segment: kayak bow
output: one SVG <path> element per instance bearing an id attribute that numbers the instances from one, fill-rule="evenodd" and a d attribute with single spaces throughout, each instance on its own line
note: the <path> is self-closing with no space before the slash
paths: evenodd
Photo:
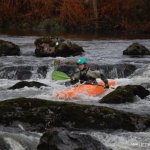
<path id="1" fill-rule="evenodd" d="M 97 84 L 81 84 L 77 86 L 75 86 L 70 89 L 64 90 L 57 93 L 56 96 L 61 99 L 70 99 L 79 97 L 80 94 L 84 94 L 90 96 L 96 96 L 104 93 L 106 90 L 104 86 L 104 82 L 102 81 L 101 81 Z M 110 87 L 111 87 L 116 85 L 115 81 L 116 80 L 108 79 L 108 83 Z"/>

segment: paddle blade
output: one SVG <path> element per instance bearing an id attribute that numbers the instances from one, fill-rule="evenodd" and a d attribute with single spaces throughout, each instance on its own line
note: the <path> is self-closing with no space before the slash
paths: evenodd
<path id="1" fill-rule="evenodd" d="M 65 73 L 60 71 L 53 71 L 52 74 L 52 80 L 66 80 L 71 78 Z"/>

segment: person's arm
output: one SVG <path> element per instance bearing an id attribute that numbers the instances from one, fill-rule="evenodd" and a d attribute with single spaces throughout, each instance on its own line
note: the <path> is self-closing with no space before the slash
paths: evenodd
<path id="1" fill-rule="evenodd" d="M 109 88 L 108 80 L 107 79 L 103 74 L 98 71 L 93 71 L 89 70 L 88 72 L 88 76 L 89 76 L 94 79 L 96 80 L 96 78 L 101 78 L 101 79 L 105 84 L 105 88 Z"/>
<path id="2" fill-rule="evenodd" d="M 78 81 L 79 83 L 78 72 L 75 72 L 71 77 L 70 75 L 70 80 L 65 82 L 65 85 L 68 86 L 76 84 Z"/>
<path id="3" fill-rule="evenodd" d="M 87 72 L 87 76 L 94 79 L 99 78 L 99 75 L 97 71 L 91 71 L 90 68 Z"/>
<path id="4" fill-rule="evenodd" d="M 108 80 L 107 79 L 104 75 L 100 73 L 100 77 L 103 81 L 105 84 L 105 88 L 109 88 Z"/>
<path id="5" fill-rule="evenodd" d="M 76 72 L 70 77 L 71 81 L 70 80 L 71 84 L 75 84 L 75 83 L 79 82 L 80 74 L 79 72 Z"/>

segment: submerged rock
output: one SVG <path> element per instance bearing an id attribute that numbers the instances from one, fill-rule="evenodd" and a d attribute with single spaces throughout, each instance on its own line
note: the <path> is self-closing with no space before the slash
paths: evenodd
<path id="1" fill-rule="evenodd" d="M 4 67 L 0 67 L 0 76 L 1 80 L 2 78 L 18 80 L 26 80 L 31 78 L 32 77 L 36 76 L 36 78 L 45 78 L 47 74 L 47 71 L 48 67 L 46 66 L 38 66 L 38 69 L 37 66 L 2 66 Z"/>
<path id="2" fill-rule="evenodd" d="M 8 126 L 10 127 L 14 125 L 14 122 L 22 122 L 22 125 L 25 130 L 36 131 L 41 131 L 39 132 L 45 131 L 46 128 L 57 127 L 65 127 L 69 129 L 115 129 L 122 129 L 132 131 L 139 131 L 147 129 L 150 125 L 150 116 L 144 117 L 142 116 L 124 112 L 110 108 L 101 106 L 84 105 L 72 103 L 60 102 L 49 101 L 45 100 L 25 98 L 19 98 L 15 99 L 3 101 L 0 102 L 0 125 Z"/>
<path id="3" fill-rule="evenodd" d="M 5 66 L 1 68 L 0 69 L 0 78 L 14 79 L 23 80 L 30 79 L 32 75 L 32 73 L 33 67 L 31 66 Z"/>
<path id="4" fill-rule="evenodd" d="M 15 76 L 16 76 L 16 77 L 18 80 L 26 80 L 26 79 L 30 79 L 32 77 L 32 71 L 30 70 L 30 68 L 32 68 L 32 67 L 24 67 L 22 68 L 20 67 L 20 70 L 19 69 L 16 72 Z M 29 69 L 29 70 L 28 69 Z"/>
<path id="5" fill-rule="evenodd" d="M 150 55 L 150 50 L 149 50 L 144 46 L 142 44 L 136 43 L 134 43 L 130 45 L 127 49 L 123 51 L 123 55 Z"/>
<path id="6" fill-rule="evenodd" d="M 7 142 L 6 142 L 4 138 L 0 137 L 0 150 L 10 150 L 11 148 Z"/>
<path id="7" fill-rule="evenodd" d="M 147 89 L 149 89 L 150 87 L 150 83 L 143 83 L 140 85 Z"/>
<path id="8" fill-rule="evenodd" d="M 20 49 L 18 45 L 17 47 L 17 45 L 13 43 L 8 41 L 0 40 L 0 56 L 16 56 L 14 55 L 19 56 L 20 54 Z"/>
<path id="9" fill-rule="evenodd" d="M 45 84 L 34 81 L 29 82 L 27 81 L 23 81 L 16 83 L 16 84 L 9 88 L 7 89 L 18 89 L 26 87 L 35 87 L 40 88 L 42 86 L 48 86 Z"/>
<path id="10" fill-rule="evenodd" d="M 37 148 L 37 150 L 49 150 L 53 149 L 60 150 L 111 150 L 107 148 L 102 144 L 102 143 L 96 140 L 90 136 L 86 134 L 81 134 L 81 133 L 76 131 L 72 132 L 64 129 L 57 129 L 56 128 L 48 131 L 41 137 L 40 142 Z"/>
<path id="11" fill-rule="evenodd" d="M 136 95 L 140 97 L 142 99 L 149 95 L 150 93 L 150 92 L 143 87 L 144 86 L 138 85 L 129 85 L 125 86 L 120 86 L 118 87 L 112 92 L 103 97 L 99 102 L 102 103 L 108 103 L 117 104 L 129 102 L 133 102 L 135 101 L 135 97 Z"/>
<path id="12" fill-rule="evenodd" d="M 82 54 L 84 52 L 83 48 L 74 43 L 70 42 L 71 41 L 66 41 L 62 39 L 58 38 L 50 37 L 42 37 L 44 38 L 40 38 L 35 41 L 36 50 L 35 51 L 35 55 L 39 57 L 49 57 L 47 56 L 54 57 L 59 56 L 63 57 L 74 56 Z"/>

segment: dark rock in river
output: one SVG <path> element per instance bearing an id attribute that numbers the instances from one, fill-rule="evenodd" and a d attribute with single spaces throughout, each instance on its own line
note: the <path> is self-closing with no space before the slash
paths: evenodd
<path id="1" fill-rule="evenodd" d="M 45 78 L 46 78 L 48 67 L 46 66 L 39 66 L 37 70 L 37 72 L 40 77 L 43 76 Z"/>
<path id="2" fill-rule="evenodd" d="M 122 129 L 132 131 L 139 131 L 147 129 L 150 125 L 150 117 L 146 115 L 146 117 L 130 113 L 124 112 L 110 108 L 102 106 L 83 105 L 79 104 L 62 102 L 57 102 L 37 99 L 23 98 L 17 98 L 19 99 L 8 100 L 0 102 L 0 125 L 12 127 L 16 121 L 18 122 L 22 122 L 22 125 L 25 130 L 36 131 L 45 131 L 46 128 L 57 127 L 64 127 L 70 129 L 99 129 L 97 130 L 104 129 Z"/>
<path id="3" fill-rule="evenodd" d="M 150 88 L 150 83 L 143 83 L 140 85 L 147 89 Z"/>
<path id="4" fill-rule="evenodd" d="M 123 55 L 150 55 L 150 51 L 144 46 L 138 43 L 134 43 L 130 45 L 127 49 L 123 51 Z"/>
<path id="5" fill-rule="evenodd" d="M 75 72 L 77 69 L 76 65 L 61 65 L 57 66 L 56 70 L 66 73 L 69 77 L 70 76 L 75 73 Z"/>
<path id="6" fill-rule="evenodd" d="M 36 76 L 36 78 L 45 78 L 47 74 L 47 71 L 48 67 L 46 66 L 37 66 L 39 67 L 35 66 L 5 66 L 3 67 L 4 66 L 0 67 L 0 78 L 20 80 L 26 80 L 31 78 L 32 77 Z"/>
<path id="7" fill-rule="evenodd" d="M 6 144 L 8 143 L 3 139 L 5 138 L 0 137 L 0 150 L 10 150 L 11 149 L 9 145 L 10 144 Z"/>
<path id="8" fill-rule="evenodd" d="M 8 41 L 0 40 L 0 56 L 15 56 L 15 55 L 19 56 L 20 54 L 20 49 L 18 45 L 17 47 L 17 45 L 13 43 Z"/>
<path id="9" fill-rule="evenodd" d="M 126 86 L 120 86 L 115 89 L 116 90 L 112 92 L 103 97 L 99 102 L 102 103 L 109 103 L 116 104 L 129 102 L 133 102 L 135 101 L 135 97 L 136 95 L 140 97 L 142 99 L 149 95 L 150 93 L 150 92 L 143 87 L 144 86 L 138 85 L 128 85 Z"/>
<path id="10" fill-rule="evenodd" d="M 13 79 L 23 80 L 30 79 L 32 75 L 32 73 L 33 67 L 31 66 L 7 66 L 5 67 L 1 67 L 0 70 L 0 78 Z"/>
<path id="11" fill-rule="evenodd" d="M 42 37 L 44 38 L 40 38 L 35 41 L 35 45 L 36 47 L 35 51 L 35 55 L 39 57 L 48 57 L 48 56 L 53 57 L 62 56 L 60 57 L 76 56 L 82 54 L 84 52 L 83 48 L 74 43 L 70 42 L 71 41 L 66 41 L 62 39 L 58 38 L 50 37 Z"/>
<path id="12" fill-rule="evenodd" d="M 64 129 L 52 129 L 43 134 L 40 140 L 40 144 L 38 145 L 37 150 L 53 150 L 51 149 L 60 150 L 111 150 L 107 148 L 102 144 L 102 143 L 94 139 L 90 136 L 86 134 L 80 134 L 79 132 L 75 131 L 70 132 Z"/>
<path id="13" fill-rule="evenodd" d="M 16 76 L 18 80 L 23 80 L 30 79 L 32 75 L 32 74 L 31 70 L 25 70 L 25 67 L 23 68 L 20 67 L 20 70 L 17 70 L 15 76 L 16 74 Z M 26 68 L 27 68 L 27 67 L 26 66 Z M 31 68 L 31 67 L 30 66 L 30 68 Z"/>
<path id="14" fill-rule="evenodd" d="M 9 88 L 7 89 L 18 89 L 26 87 L 35 87 L 40 88 L 42 86 L 48 86 L 45 84 L 34 81 L 29 82 L 27 81 L 23 81 L 16 83 L 16 84 Z"/>
<path id="15" fill-rule="evenodd" d="M 129 88 L 133 89 L 133 93 L 138 96 L 142 99 L 143 99 L 147 96 L 150 95 L 150 91 L 146 90 L 143 86 L 139 85 L 128 85 L 127 88 Z"/>

